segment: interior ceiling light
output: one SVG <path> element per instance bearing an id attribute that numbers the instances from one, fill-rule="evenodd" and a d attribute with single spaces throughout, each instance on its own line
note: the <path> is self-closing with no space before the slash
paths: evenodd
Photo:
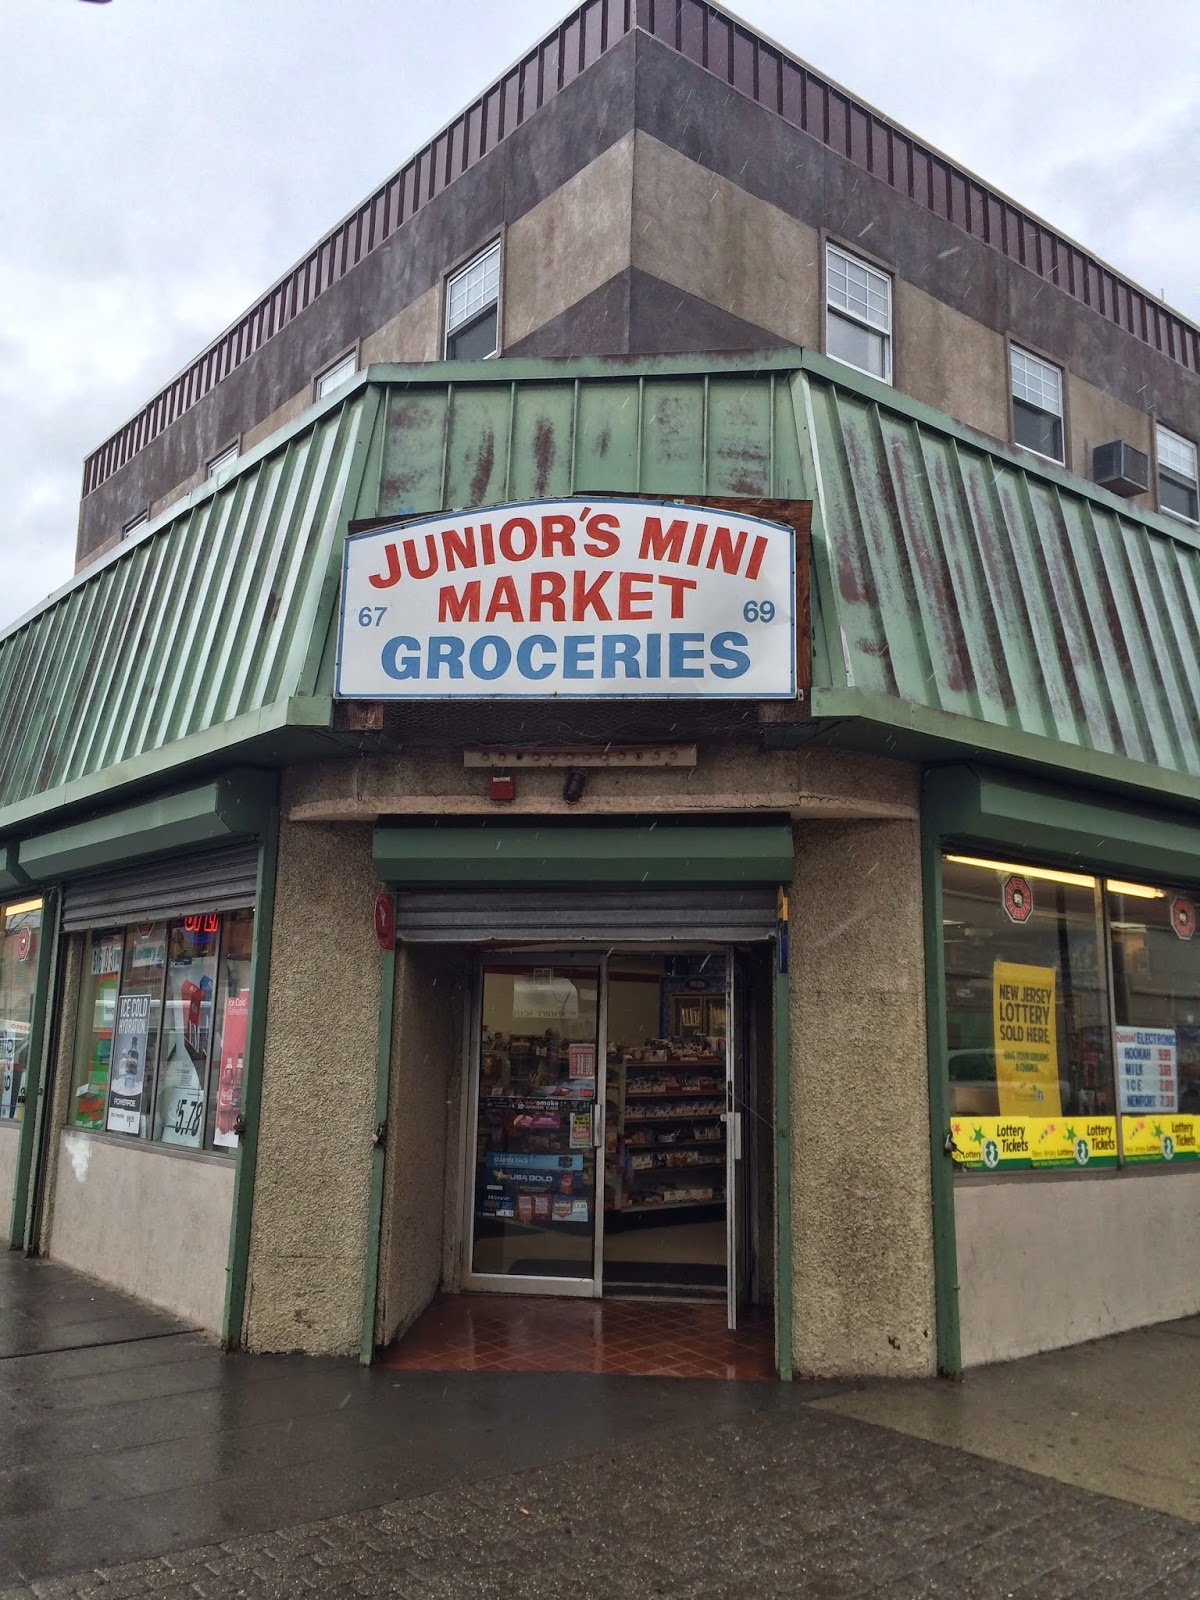
<path id="1" fill-rule="evenodd" d="M 1160 899 L 1165 898 L 1165 891 L 1157 888 L 1115 880 L 1107 880 L 1105 886 L 1108 891 L 1126 896 L 1145 899 Z"/>
<path id="2" fill-rule="evenodd" d="M 4 917 L 9 918 L 41 909 L 42 901 L 39 897 L 21 902 L 10 904 L 3 907 Z"/>
<path id="3" fill-rule="evenodd" d="M 1095 888 L 1097 880 L 1093 877 L 1045 868 L 988 859 L 957 855 L 947 855 L 945 859 L 949 862 L 988 869 L 1003 873 L 1014 873 L 1029 878 L 1074 886 Z"/>

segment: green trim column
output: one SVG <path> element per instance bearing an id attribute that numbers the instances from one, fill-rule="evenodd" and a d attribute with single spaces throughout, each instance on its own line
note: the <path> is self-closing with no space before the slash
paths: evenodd
<path id="1" fill-rule="evenodd" d="M 393 948 L 381 952 L 380 1006 L 375 1104 L 375 1133 L 372 1159 L 359 1359 L 361 1365 L 370 1366 L 374 1356 L 374 1334 L 378 1287 L 390 1079 L 391 1052 L 394 1012 L 396 953 L 393 942 Z"/>
<path id="2" fill-rule="evenodd" d="M 785 925 L 776 950 L 776 972 L 774 988 L 775 1186 L 776 1252 L 776 1349 L 778 1373 L 781 1380 L 790 1381 L 793 1375 L 792 1354 L 793 1333 L 792 1268 L 792 1229 L 790 1165 L 790 1022 Z"/>
<path id="3" fill-rule="evenodd" d="M 949 1126 L 949 1100 L 944 1019 L 946 1010 L 945 962 L 942 923 L 942 858 L 939 838 L 934 828 L 922 827 L 922 864 L 926 983 L 926 1017 L 929 1090 L 931 1180 L 938 1371 L 957 1375 L 961 1367 L 953 1161 L 944 1148 Z"/>
<path id="4" fill-rule="evenodd" d="M 237 1153 L 221 1343 L 228 1349 L 240 1348 L 244 1335 L 244 1321 L 259 1125 L 279 834 L 279 808 L 275 802 L 268 813 L 259 854 L 250 978 L 250 1000 L 247 1028 L 242 1095 L 243 1132 Z"/>
<path id="5" fill-rule="evenodd" d="M 34 1001 L 25 1086 L 25 1106 L 19 1137 L 18 1154 L 9 1225 L 10 1248 L 33 1253 L 36 1248 L 34 1208 L 37 1192 L 37 1167 L 43 1155 L 43 1125 L 46 1114 L 46 1088 L 50 1078 L 48 1057 L 55 1030 L 48 1023 L 53 1014 L 52 999 L 57 974 L 61 896 L 54 890 L 43 896 Z"/>

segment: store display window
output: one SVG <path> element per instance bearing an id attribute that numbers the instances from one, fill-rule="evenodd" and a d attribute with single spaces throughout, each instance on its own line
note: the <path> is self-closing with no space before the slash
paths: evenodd
<path id="1" fill-rule="evenodd" d="M 1187 894 L 1037 865 L 952 854 L 944 858 L 943 891 L 947 1062 L 952 1155 L 965 1170 L 1100 1169 L 1131 1163 L 1196 1160 L 1200 1115 L 1200 943 L 1192 944 L 1195 910 Z"/>
<path id="2" fill-rule="evenodd" d="M 1195 937 L 1196 907 L 1191 895 L 1168 888 L 1109 880 L 1106 884 L 1106 902 L 1112 945 L 1116 1071 L 1124 1157 L 1128 1161 L 1197 1160 L 1197 1134 L 1200 1123 L 1200 938 Z"/>
<path id="3" fill-rule="evenodd" d="M 0 1101 L 0 1120 L 18 1121 L 22 1117 L 41 934 L 42 906 L 40 899 L 28 899 L 0 906 Z"/>
<path id="4" fill-rule="evenodd" d="M 196 913 L 172 920 L 90 931 L 85 944 L 68 1125 L 195 1149 L 237 1148 L 248 997 L 252 912 Z"/>

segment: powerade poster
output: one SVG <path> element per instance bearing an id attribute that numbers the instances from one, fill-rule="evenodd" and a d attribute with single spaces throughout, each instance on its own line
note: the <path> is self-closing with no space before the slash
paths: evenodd
<path id="1" fill-rule="evenodd" d="M 1043 1168 L 1115 1167 L 1117 1156 L 1117 1134 L 1115 1117 L 1066 1116 L 1044 1117 L 958 1117 L 951 1119 L 954 1161 L 965 1169 L 986 1171 Z"/>
<path id="2" fill-rule="evenodd" d="M 726 509 L 634 500 L 578 499 L 516 504 L 413 521 L 349 537 L 345 542 L 335 690 L 341 698 L 794 698 L 796 694 L 795 536 L 792 528 Z"/>
<path id="3" fill-rule="evenodd" d="M 150 1004 L 148 995 L 123 995 L 118 999 L 112 1053 L 112 1071 L 106 1127 L 110 1131 L 136 1134 L 140 1133 L 140 1116 L 146 1073 Z"/>
<path id="4" fill-rule="evenodd" d="M 994 1036 L 999 1110 L 1004 1117 L 1061 1116 L 1061 1101 L 1058 1076 L 1055 1007 L 1055 969 L 996 961 L 993 971 Z"/>

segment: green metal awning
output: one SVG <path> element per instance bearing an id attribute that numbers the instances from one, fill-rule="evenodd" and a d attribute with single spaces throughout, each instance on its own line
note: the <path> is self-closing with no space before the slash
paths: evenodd
<path id="1" fill-rule="evenodd" d="M 57 819 L 246 762 L 277 766 L 347 746 L 334 727 L 332 694 L 340 546 L 351 519 L 424 514 L 526 498 L 614 494 L 812 499 L 813 720 L 836 726 L 836 738 L 897 754 L 1017 762 L 1049 774 L 1192 802 L 1200 799 L 1200 539 L 1188 526 L 1141 510 L 1030 455 L 997 445 L 881 385 L 806 351 L 777 351 L 737 357 L 698 356 L 375 367 L 249 452 L 229 471 L 129 540 L 0 637 L 0 840 L 9 841 Z M 811 726 L 772 728 L 774 742 L 811 738 Z"/>
<path id="2" fill-rule="evenodd" d="M 793 866 L 792 834 L 788 823 L 750 825 L 668 826 L 480 826 L 378 827 L 373 838 L 373 861 L 380 881 L 396 886 L 479 887 L 490 885 L 538 887 L 769 884 L 790 883 Z"/>
<path id="3" fill-rule="evenodd" d="M 229 775 L 211 783 L 104 814 L 79 823 L 29 838 L 19 847 L 20 868 L 31 881 L 50 881 L 155 856 L 262 836 L 275 795 L 276 783 L 273 773 L 249 772 Z"/>
<path id="4" fill-rule="evenodd" d="M 1050 785 L 1017 780 L 1011 774 L 954 766 L 934 770 L 926 777 L 924 816 L 927 832 L 942 843 L 979 843 L 1017 853 L 1022 860 L 1033 854 L 1061 864 L 1076 863 L 1089 873 L 1103 867 L 1115 873 L 1139 873 L 1161 882 L 1200 880 L 1200 823 L 1190 825 L 1168 814 L 1090 798 Z"/>
<path id="5" fill-rule="evenodd" d="M 28 877 L 20 868 L 18 856 L 18 846 L 14 844 L 0 845 L 0 893 L 20 889 L 28 884 Z"/>

